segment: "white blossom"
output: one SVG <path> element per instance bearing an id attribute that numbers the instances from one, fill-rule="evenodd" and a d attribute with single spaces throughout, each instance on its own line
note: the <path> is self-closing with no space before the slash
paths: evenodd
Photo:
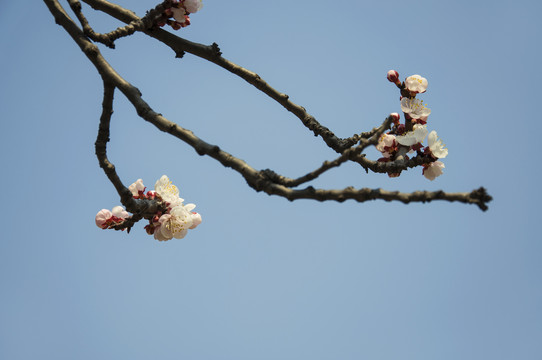
<path id="1" fill-rule="evenodd" d="M 122 206 L 117 206 L 112 209 L 112 215 L 118 218 L 125 219 L 131 216 Z"/>
<path id="2" fill-rule="evenodd" d="M 410 131 L 400 136 L 396 136 L 396 141 L 400 144 L 406 146 L 411 146 L 423 142 L 428 132 L 426 125 L 415 124 L 412 131 Z"/>
<path id="3" fill-rule="evenodd" d="M 128 187 L 134 197 L 138 197 L 139 195 L 139 191 L 144 192 L 145 188 L 146 188 L 143 183 L 142 179 L 139 179 Z"/>
<path id="4" fill-rule="evenodd" d="M 422 77 L 419 75 L 414 75 L 407 77 L 405 81 L 405 85 L 406 89 L 413 93 L 423 93 L 427 90 L 428 83 L 427 79 Z"/>
<path id="5" fill-rule="evenodd" d="M 186 9 L 189 13 L 195 13 L 201 9 L 203 7 L 202 0 L 185 0 L 184 3 L 184 5 Z"/>
<path id="6" fill-rule="evenodd" d="M 192 211 L 196 206 L 197 205 L 191 203 L 189 204 L 184 205 L 185 210 L 186 210 L 190 213 L 192 220 L 192 224 L 189 229 L 193 229 L 197 227 L 202 221 L 202 219 L 200 214 L 196 212 L 192 212 Z"/>
<path id="7" fill-rule="evenodd" d="M 416 119 L 425 118 L 431 113 L 430 109 L 426 107 L 422 100 L 417 99 L 413 98 L 404 97 L 401 101 L 401 108 L 404 113 L 409 115 L 411 118 Z"/>
<path id="8" fill-rule="evenodd" d="M 185 14 L 186 14 L 185 9 L 181 8 L 176 8 L 172 7 L 171 10 L 173 14 L 173 18 L 178 22 L 180 23 L 184 23 L 186 21 Z"/>
<path id="9" fill-rule="evenodd" d="M 160 224 L 159 228 L 155 232 L 155 237 L 159 240 L 169 240 L 173 238 L 181 239 L 185 237 L 189 229 L 192 225 L 192 214 L 182 205 L 174 207 L 169 214 L 165 214 L 161 216 L 159 220 Z M 161 234 L 157 234 L 158 231 Z"/>
<path id="10" fill-rule="evenodd" d="M 387 134 L 382 134 L 376 146 L 376 149 L 383 154 L 384 157 L 389 157 L 392 155 L 385 149 L 388 148 L 393 147 L 396 140 L 396 136 L 395 135 Z"/>
<path id="11" fill-rule="evenodd" d="M 443 163 L 439 161 L 435 161 L 428 165 L 424 166 L 423 173 L 424 176 L 428 179 L 432 181 L 443 173 L 442 169 L 446 167 L 444 165 Z"/>
<path id="12" fill-rule="evenodd" d="M 192 212 L 191 214 L 192 220 L 192 224 L 190 228 L 188 229 L 193 229 L 197 227 L 202 222 L 202 218 L 200 214 L 195 212 Z"/>
<path id="13" fill-rule="evenodd" d="M 442 140 L 438 139 L 437 132 L 433 130 L 428 136 L 428 145 L 431 152 L 436 158 L 444 158 L 448 155 L 448 151 L 449 150 L 444 147 L 445 146 L 442 142 Z"/>
<path id="14" fill-rule="evenodd" d="M 155 184 L 155 191 L 162 199 L 170 204 L 170 209 L 177 206 L 182 205 L 184 199 L 179 197 L 179 192 L 178 188 L 174 185 L 172 183 L 166 175 L 163 175 Z"/>

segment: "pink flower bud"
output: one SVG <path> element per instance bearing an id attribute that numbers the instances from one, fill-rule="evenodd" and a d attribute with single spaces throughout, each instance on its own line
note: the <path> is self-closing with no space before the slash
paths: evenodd
<path id="1" fill-rule="evenodd" d="M 393 117 L 393 123 L 397 126 L 399 125 L 400 115 L 397 113 L 392 113 L 389 115 Z"/>
<path id="2" fill-rule="evenodd" d="M 389 70 L 387 74 L 387 79 L 391 82 L 395 83 L 396 85 L 399 81 L 399 75 L 397 71 L 393 70 Z"/>
<path id="3" fill-rule="evenodd" d="M 106 209 L 102 209 L 96 214 L 95 221 L 96 225 L 101 228 L 104 229 L 108 227 L 108 222 L 112 217 L 113 215 L 111 211 Z"/>

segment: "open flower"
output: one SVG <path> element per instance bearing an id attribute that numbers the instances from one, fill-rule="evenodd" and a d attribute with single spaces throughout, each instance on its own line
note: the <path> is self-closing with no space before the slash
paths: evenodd
<path id="1" fill-rule="evenodd" d="M 411 146 L 423 142 L 423 141 L 427 135 L 428 131 L 426 125 L 415 124 L 412 131 L 410 131 L 400 136 L 396 136 L 396 141 L 400 144 L 406 146 Z"/>
<path id="2" fill-rule="evenodd" d="M 189 229 L 193 229 L 197 227 L 202 222 L 202 218 L 200 214 L 196 212 L 192 212 L 191 214 L 192 220 L 192 224 Z"/>
<path id="3" fill-rule="evenodd" d="M 397 147 L 396 136 L 394 135 L 386 134 L 382 134 L 380 137 L 378 142 L 376 146 L 376 149 L 383 154 L 383 156 L 387 158 L 391 156 L 396 150 L 397 152 Z"/>
<path id="4" fill-rule="evenodd" d="M 419 75 L 413 75 L 408 77 L 407 77 L 405 81 L 405 85 L 406 89 L 415 94 L 419 93 L 423 93 L 427 90 L 428 83 L 427 79 L 422 77 Z"/>
<path id="5" fill-rule="evenodd" d="M 174 207 L 169 214 L 162 215 L 159 220 L 159 225 L 155 230 L 154 237 L 158 240 L 164 241 L 165 240 L 169 240 L 173 238 L 181 239 L 185 237 L 188 231 L 188 229 L 192 227 L 192 214 L 182 205 Z"/>
<path id="6" fill-rule="evenodd" d="M 192 224 L 189 228 L 189 229 L 193 229 L 197 227 L 202 221 L 201 215 L 199 213 L 191 211 L 196 207 L 196 205 L 191 203 L 189 204 L 184 205 L 185 210 L 186 210 L 190 213 L 192 220 Z"/>
<path id="7" fill-rule="evenodd" d="M 198 11 L 203 7 L 202 0 L 185 0 L 184 2 L 184 6 L 189 13 L 194 13 Z"/>
<path id="8" fill-rule="evenodd" d="M 428 136 L 428 147 L 430 152 L 434 157 L 439 158 L 444 158 L 448 155 L 448 151 L 449 150 L 444 147 L 445 146 L 442 142 L 442 140 L 438 139 L 437 132 L 433 130 Z"/>
<path id="9" fill-rule="evenodd" d="M 169 203 L 169 209 L 183 204 L 184 199 L 179 197 L 179 192 L 178 188 L 174 185 L 172 183 L 166 175 L 163 175 L 155 184 L 155 191 L 164 201 Z"/>
<path id="10" fill-rule="evenodd" d="M 185 18 L 186 13 L 184 8 L 178 8 L 172 7 L 171 9 L 173 18 L 178 22 L 182 24 L 183 23 L 186 21 L 186 16 Z"/>
<path id="11" fill-rule="evenodd" d="M 428 179 L 432 181 L 443 173 L 442 169 L 445 168 L 444 164 L 439 161 L 435 161 L 429 164 L 424 164 L 422 174 Z"/>
<path id="12" fill-rule="evenodd" d="M 417 99 L 413 98 L 403 97 L 401 101 L 401 108 L 404 113 L 409 115 L 411 118 L 416 119 L 425 118 L 431 113 L 430 109 L 426 107 L 422 100 Z"/>

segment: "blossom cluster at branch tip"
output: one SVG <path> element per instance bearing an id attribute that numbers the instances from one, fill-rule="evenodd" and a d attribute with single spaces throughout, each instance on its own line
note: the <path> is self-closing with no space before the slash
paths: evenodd
<path id="1" fill-rule="evenodd" d="M 148 214 L 145 218 L 150 222 L 145 228 L 147 234 L 153 235 L 156 240 L 165 241 L 175 238 L 180 239 L 185 237 L 189 229 L 194 229 L 202 222 L 202 218 L 199 213 L 192 211 L 196 206 L 195 204 L 184 204 L 184 199 L 179 197 L 179 190 L 170 180 L 165 174 L 155 184 L 155 190 L 145 193 L 146 188 L 143 183 L 142 179 L 139 179 L 128 187 L 134 199 L 143 200 L 156 200 L 161 204 L 160 209 L 154 214 Z M 132 217 L 122 206 L 117 206 L 111 210 L 103 209 L 97 213 L 95 221 L 97 226 L 103 229 L 119 229 L 123 230 L 127 227 L 125 221 Z"/>
<path id="2" fill-rule="evenodd" d="M 428 85 L 427 79 L 419 75 L 413 75 L 406 78 L 404 82 L 400 82 L 398 71 L 390 70 L 387 74 L 387 79 L 396 84 L 401 91 L 401 101 L 400 105 L 405 117 L 405 123 L 401 125 L 399 113 L 391 113 L 393 126 L 391 130 L 381 136 L 375 146 L 378 151 L 382 153 L 382 158 L 378 159 L 379 162 L 391 162 L 397 160 L 409 160 L 408 154 L 416 152 L 417 156 L 424 159 L 422 174 L 429 180 L 433 180 L 443 173 L 444 164 L 437 159 L 443 159 L 448 155 L 448 151 L 434 130 L 428 134 L 427 121 L 431 111 L 423 101 L 416 98 L 417 94 L 425 93 Z M 400 177 L 401 169 L 397 172 L 387 174 L 391 177 Z M 427 136 L 428 142 L 426 148 L 422 144 Z"/>
<path id="3" fill-rule="evenodd" d="M 200 10 L 203 6 L 202 0 L 172 0 L 171 7 L 166 9 L 156 20 L 156 24 L 161 27 L 165 26 L 166 24 L 170 26 L 175 30 L 179 30 L 179 29 L 190 25 L 191 23 L 189 15 L 196 12 Z"/>

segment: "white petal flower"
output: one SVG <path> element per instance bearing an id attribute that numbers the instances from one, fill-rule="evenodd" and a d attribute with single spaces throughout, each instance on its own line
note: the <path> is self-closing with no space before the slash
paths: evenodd
<path id="1" fill-rule="evenodd" d="M 174 185 L 172 183 L 166 175 L 164 175 L 155 183 L 155 190 L 158 195 L 165 201 L 169 203 L 171 208 L 181 205 L 184 200 L 179 197 L 179 192 L 178 188 Z"/>
<path id="2" fill-rule="evenodd" d="M 405 81 L 405 85 L 406 89 L 413 93 L 423 93 L 427 90 L 428 83 L 427 79 L 422 77 L 419 75 L 414 75 L 407 77 Z"/>
<path id="3" fill-rule="evenodd" d="M 197 205 L 191 203 L 189 204 L 184 205 L 185 210 L 186 210 L 190 213 L 192 220 L 192 224 L 189 228 L 189 229 L 193 229 L 197 227 L 202 221 L 201 215 L 198 213 L 192 211 L 196 206 Z"/>
<path id="4" fill-rule="evenodd" d="M 395 135 L 387 134 L 382 134 L 376 146 L 376 149 L 380 152 L 386 152 L 385 147 L 389 147 L 394 145 L 393 144 L 396 138 Z"/>
<path id="5" fill-rule="evenodd" d="M 125 219 L 131 216 L 122 206 L 117 206 L 112 209 L 112 215 L 118 218 Z"/>
<path id="6" fill-rule="evenodd" d="M 426 125 L 415 124 L 413 127 L 413 131 L 408 132 L 400 136 L 396 136 L 396 141 L 400 144 L 406 146 L 411 146 L 423 142 L 428 132 Z"/>
<path id="7" fill-rule="evenodd" d="M 162 236 L 168 240 L 174 237 L 174 238 L 181 239 L 185 237 L 189 229 L 192 225 L 192 217 L 190 212 L 188 212 L 182 205 L 173 208 L 170 212 L 170 214 L 165 214 L 160 217 L 160 226 L 158 230 L 160 231 Z"/>
<path id="8" fill-rule="evenodd" d="M 387 158 L 391 156 L 392 154 L 390 151 L 395 144 L 396 147 L 396 137 L 395 135 L 387 134 L 382 134 L 376 146 L 376 149 L 383 154 L 383 156 Z"/>
<path id="9" fill-rule="evenodd" d="M 428 165 L 424 165 L 423 174 L 426 178 L 432 181 L 443 173 L 442 169 L 446 167 L 444 165 L 443 163 L 439 161 L 435 161 Z"/>
<path id="10" fill-rule="evenodd" d="M 145 188 L 146 188 L 143 183 L 142 179 L 139 179 L 128 187 L 134 197 L 138 197 L 139 195 L 139 191 L 144 192 Z"/>
<path id="11" fill-rule="evenodd" d="M 416 119 L 427 117 L 431 112 L 431 110 L 425 106 L 421 100 L 413 98 L 404 97 L 401 101 L 401 108 L 404 113 L 408 114 L 411 118 Z"/>
<path id="12" fill-rule="evenodd" d="M 173 13 L 173 17 L 176 21 L 180 23 L 184 23 L 186 20 L 185 16 L 184 16 L 186 13 L 184 9 L 182 8 L 176 8 L 172 7 L 171 10 Z"/>
<path id="13" fill-rule="evenodd" d="M 449 150 L 444 147 L 445 146 L 442 142 L 442 140 L 438 139 L 437 132 L 433 130 L 428 136 L 428 145 L 431 152 L 436 158 L 444 158 L 448 155 L 448 151 Z"/>
<path id="14" fill-rule="evenodd" d="M 95 222 L 97 226 L 103 229 L 107 227 L 106 223 L 113 215 L 111 211 L 107 209 L 102 209 L 97 213 L 95 218 Z"/>
<path id="15" fill-rule="evenodd" d="M 154 223 L 154 237 L 156 240 L 163 241 L 171 240 L 172 236 L 168 238 L 169 237 L 164 236 L 161 231 L 162 223 L 169 219 L 170 215 L 168 214 L 164 214 L 160 219 L 164 220 L 162 222 Z"/>
<path id="16" fill-rule="evenodd" d="M 202 218 L 200 214 L 195 212 L 192 212 L 191 214 L 192 220 L 192 224 L 190 228 L 188 229 L 193 229 L 197 227 L 202 222 Z"/>
<path id="17" fill-rule="evenodd" d="M 196 206 L 195 204 L 191 203 L 184 205 L 185 210 L 188 210 L 186 211 L 191 212 Z"/>
<path id="18" fill-rule="evenodd" d="M 202 0 L 185 0 L 184 3 L 184 5 L 186 9 L 189 13 L 195 13 L 201 9 L 203 7 Z"/>

